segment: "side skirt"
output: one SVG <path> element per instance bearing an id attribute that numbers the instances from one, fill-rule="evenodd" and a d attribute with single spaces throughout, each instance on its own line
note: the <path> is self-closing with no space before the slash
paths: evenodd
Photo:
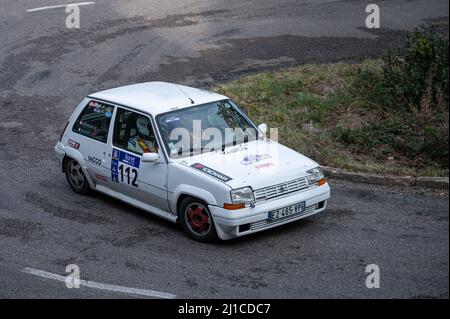
<path id="1" fill-rule="evenodd" d="M 100 192 L 107 195 L 120 200 L 137 208 L 142 209 L 152 214 L 156 215 L 172 222 L 176 223 L 177 219 L 177 215 L 171 213 L 149 205 L 135 199 L 112 190 L 102 185 L 97 184 L 95 189 Z"/>

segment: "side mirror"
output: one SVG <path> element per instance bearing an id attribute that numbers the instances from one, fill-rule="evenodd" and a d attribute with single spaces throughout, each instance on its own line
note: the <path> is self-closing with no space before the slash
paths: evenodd
<path id="1" fill-rule="evenodd" d="M 265 136 L 267 132 L 268 126 L 267 128 L 267 124 L 263 123 L 259 125 L 258 128 L 262 133 Z"/>
<path id="2" fill-rule="evenodd" d="M 142 156 L 142 162 L 157 162 L 159 155 L 156 153 L 144 153 Z"/>

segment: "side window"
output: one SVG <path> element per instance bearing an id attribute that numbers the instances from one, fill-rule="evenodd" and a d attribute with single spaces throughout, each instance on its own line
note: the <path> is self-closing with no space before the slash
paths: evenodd
<path id="1" fill-rule="evenodd" d="M 118 108 L 115 121 L 113 139 L 113 145 L 132 152 L 142 155 L 144 153 L 151 152 L 158 153 L 158 147 L 150 119 L 149 117 L 144 115 L 127 110 Z"/>
<path id="2" fill-rule="evenodd" d="M 90 101 L 83 111 L 81 113 L 75 123 L 72 129 L 75 132 L 89 137 L 102 142 L 106 143 L 107 139 L 112 115 L 114 108 L 113 106 L 108 105 L 94 101 Z"/>

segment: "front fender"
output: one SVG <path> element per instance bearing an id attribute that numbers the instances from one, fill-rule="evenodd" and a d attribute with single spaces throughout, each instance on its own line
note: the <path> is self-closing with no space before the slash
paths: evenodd
<path id="1" fill-rule="evenodd" d="M 207 190 L 196 187 L 189 185 L 181 184 L 176 187 L 171 196 L 171 198 L 169 198 L 170 204 L 175 212 L 177 208 L 178 199 L 183 195 L 188 195 L 193 197 L 198 198 L 204 201 L 209 205 L 217 205 L 217 202 L 214 196 L 209 192 Z"/>

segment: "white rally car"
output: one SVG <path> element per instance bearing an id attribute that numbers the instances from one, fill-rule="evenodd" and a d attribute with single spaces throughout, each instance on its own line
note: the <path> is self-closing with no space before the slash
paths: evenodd
<path id="1" fill-rule="evenodd" d="M 257 126 L 226 96 L 194 88 L 163 82 L 152 82 L 126 86 L 103 91 L 87 96 L 79 105 L 69 119 L 55 148 L 70 187 L 75 193 L 84 194 L 91 190 L 99 191 L 173 222 L 179 222 L 187 233 L 196 240 L 208 242 L 218 237 L 224 240 L 256 232 L 291 222 L 324 211 L 330 196 L 330 188 L 319 165 L 312 160 L 266 137 L 267 126 L 263 124 Z"/>

